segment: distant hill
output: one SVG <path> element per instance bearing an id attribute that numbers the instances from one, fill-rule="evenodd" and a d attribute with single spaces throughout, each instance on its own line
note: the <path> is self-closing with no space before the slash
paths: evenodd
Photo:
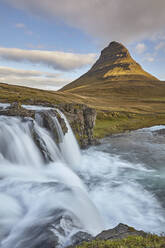
<path id="1" fill-rule="evenodd" d="M 107 81 L 107 80 L 112 81 L 126 81 L 130 80 L 147 81 L 158 81 L 158 79 L 145 71 L 142 68 L 131 56 L 129 52 L 126 47 L 125 47 L 120 43 L 114 41 L 109 44 L 109 46 L 103 49 L 99 58 L 89 71 L 76 80 L 69 84 L 65 86 L 62 90 L 67 90 L 82 86 L 90 83 L 93 88 L 93 83 L 100 81 L 100 83 Z"/>

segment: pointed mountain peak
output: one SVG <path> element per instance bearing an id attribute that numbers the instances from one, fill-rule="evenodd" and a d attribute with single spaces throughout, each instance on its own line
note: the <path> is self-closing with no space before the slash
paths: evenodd
<path id="1" fill-rule="evenodd" d="M 109 46 L 108 46 L 101 51 L 101 55 L 107 54 L 114 55 L 118 55 L 118 56 L 124 53 L 127 55 L 130 55 L 128 50 L 125 46 L 118 42 L 114 41 L 110 43 Z"/>
<path id="2" fill-rule="evenodd" d="M 101 54 L 99 58 L 89 71 L 76 80 L 70 84 L 64 87 L 64 89 L 66 89 L 79 86 L 86 84 L 98 82 L 103 82 L 104 80 L 109 81 L 151 81 L 155 80 L 158 81 L 158 79 L 153 76 L 145 71 L 143 69 L 131 56 L 127 48 L 119 42 L 113 41 L 106 47 L 101 51 Z"/>
<path id="3" fill-rule="evenodd" d="M 122 44 L 118 42 L 114 41 L 101 51 L 101 54 L 99 58 L 93 66 L 89 72 L 93 72 L 100 73 L 101 78 L 108 78 L 114 80 L 135 80 L 133 79 L 140 80 L 157 80 L 157 79 L 148 73 L 144 71 L 140 65 L 132 58 L 127 48 Z"/>
<path id="4" fill-rule="evenodd" d="M 135 62 L 131 57 L 129 52 L 127 48 L 119 42 L 114 41 L 110 43 L 109 46 L 108 46 L 101 51 L 101 54 L 99 58 L 96 62 L 91 69 L 92 70 L 96 70 L 107 67 L 111 65 L 119 63 L 119 64 L 129 62 Z"/>

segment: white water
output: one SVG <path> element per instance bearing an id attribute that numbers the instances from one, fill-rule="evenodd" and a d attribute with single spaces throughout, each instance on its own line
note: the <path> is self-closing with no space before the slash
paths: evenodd
<path id="1" fill-rule="evenodd" d="M 59 233 L 62 245 L 72 232 L 73 233 L 77 230 L 83 230 L 92 234 L 96 234 L 103 229 L 103 224 L 100 215 L 92 201 L 89 198 L 86 188 L 81 180 L 72 169 L 68 166 L 71 161 L 69 154 L 63 159 L 64 148 L 67 149 L 67 144 L 70 146 L 64 139 L 59 149 L 54 142 L 49 132 L 34 122 L 34 126 L 55 162 L 45 164 L 39 150 L 33 141 L 31 132 L 32 120 L 27 119 L 23 122 L 17 118 L 9 117 L 0 117 L 0 182 L 0 202 L 2 202 L 0 209 L 0 232 L 1 248 L 19 248 L 34 247 L 42 241 L 42 235 L 38 235 L 38 228 L 43 231 L 47 225 L 51 225 L 52 230 L 58 219 L 66 227 L 68 217 L 71 219 L 70 230 L 65 227 L 63 236 Z M 77 151 L 77 157 L 81 156 L 78 146 L 71 156 Z M 74 140 L 71 128 L 67 131 L 70 132 L 69 137 L 72 137 L 72 143 Z M 76 167 L 80 166 L 79 160 Z M 76 142 L 73 147 L 77 146 Z M 32 233 L 30 229 L 34 229 Z"/>
<path id="2" fill-rule="evenodd" d="M 58 122 L 54 117 L 54 122 L 58 131 L 59 136 L 62 141 L 59 146 L 55 143 L 50 132 L 42 127 L 39 115 L 36 122 L 30 119 L 22 120 L 12 117 L 0 117 L 0 225 L 0 248 L 39 248 L 48 238 L 48 231 L 52 231 L 58 235 L 62 246 L 68 243 L 71 236 L 80 229 L 95 235 L 104 229 L 113 227 L 121 222 L 145 231 L 161 233 L 165 227 L 164 211 L 155 194 L 144 187 L 142 180 L 152 183 L 155 178 L 160 182 L 160 175 L 165 180 L 165 174 L 161 173 L 161 175 L 154 169 L 148 168 L 141 163 L 135 164 L 122 159 L 119 155 L 111 153 L 108 146 L 104 144 L 98 148 L 94 147 L 89 149 L 81 154 L 71 129 L 64 115 L 60 113 L 65 120 L 69 131 L 65 137 Z M 43 143 L 53 162 L 45 162 L 41 154 L 32 137 L 32 127 L 34 128 Z"/>

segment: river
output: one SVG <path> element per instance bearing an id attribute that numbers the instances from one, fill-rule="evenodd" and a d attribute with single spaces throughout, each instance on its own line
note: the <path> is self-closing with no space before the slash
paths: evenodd
<path id="1" fill-rule="evenodd" d="M 81 151 L 80 150 L 70 127 L 64 115 L 60 113 L 65 120 L 68 128 L 68 133 L 64 135 L 56 117 L 53 120 L 61 140 L 59 145 L 55 143 L 50 132 L 43 127 L 40 120 L 36 121 L 26 118 L 22 121 L 20 118 L 0 116 L 0 248 L 32 248 L 47 247 L 50 236 L 56 235 L 62 247 L 70 244 L 71 237 L 80 230 L 95 235 L 105 229 L 111 228 L 115 226 L 119 223 L 123 223 L 148 232 L 161 233 L 165 230 L 165 195 L 164 191 L 165 185 L 165 137 L 163 133 L 157 131 L 165 128 L 164 126 L 152 127 L 118 135 L 114 135 L 102 140 L 100 145 Z M 39 149 L 35 143 L 32 134 L 32 123 L 35 131 L 44 145 L 52 161 L 46 162 L 42 157 Z M 42 111 L 38 107 L 36 111 Z"/>

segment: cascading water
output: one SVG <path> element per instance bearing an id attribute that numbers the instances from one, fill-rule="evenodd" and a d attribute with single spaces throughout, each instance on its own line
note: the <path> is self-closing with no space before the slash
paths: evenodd
<path id="1" fill-rule="evenodd" d="M 68 133 L 64 135 L 61 127 L 56 117 L 51 117 L 59 136 L 60 143 L 56 144 L 50 131 L 43 127 L 40 112 L 45 110 L 49 112 L 50 108 L 42 109 L 44 108 L 33 106 L 23 106 L 32 110 L 36 110 L 36 121 L 29 118 L 22 120 L 18 118 L 0 116 L 0 248 L 37 248 L 54 247 L 56 242 L 62 246 L 70 244 L 71 236 L 80 230 L 85 231 L 94 235 L 107 228 L 111 228 L 121 222 L 149 232 L 162 233 L 165 227 L 165 217 L 163 205 L 165 201 L 164 192 L 164 151 L 165 143 L 163 138 L 154 136 L 151 129 L 133 132 L 130 134 L 121 135 L 104 140 L 103 144 L 97 147 L 92 147 L 81 153 L 65 116 L 59 110 L 58 112 L 65 121 L 68 128 Z M 36 144 L 33 133 L 34 131 L 40 144 L 40 149 Z M 41 146 L 44 153 L 44 158 L 41 152 Z"/>
<path id="2" fill-rule="evenodd" d="M 59 148 L 52 138 L 51 133 L 39 125 L 36 121 L 27 118 L 22 121 L 18 118 L 0 116 L 0 204 L 0 247 L 5 248 L 24 248 L 37 247 L 43 245 L 43 242 L 47 242 L 48 236 L 48 231 L 54 232 L 59 237 L 61 245 L 64 245 L 68 238 L 78 230 L 83 230 L 96 235 L 103 227 L 101 218 L 95 206 L 89 198 L 86 187 L 81 180 L 69 166 L 72 160 L 72 156 L 80 157 L 80 152 L 76 143 L 72 146 L 77 148 L 72 153 L 69 147 L 70 154 L 64 155 L 65 152 L 70 144 L 65 139 L 59 124 L 56 118 L 53 119 L 57 127 L 58 134 L 62 136 L 62 142 Z M 41 154 L 33 139 L 31 131 L 32 123 L 35 130 L 45 146 L 53 162 L 46 163 Z M 72 138 L 71 143 L 75 142 L 71 129 L 67 123 L 69 135 L 68 136 Z M 77 167 L 79 166 L 80 160 L 77 163 Z M 61 229 L 64 231 L 59 231 Z"/>

